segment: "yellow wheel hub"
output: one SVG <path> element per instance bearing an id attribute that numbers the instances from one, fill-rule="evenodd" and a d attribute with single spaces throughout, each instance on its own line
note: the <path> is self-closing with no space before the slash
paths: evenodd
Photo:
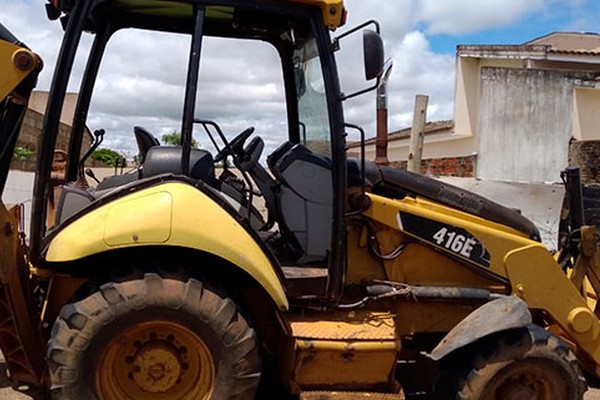
<path id="1" fill-rule="evenodd" d="M 213 391 L 215 376 L 215 365 L 204 341 L 186 327 L 172 322 L 158 321 L 139 324 L 119 333 L 109 344 L 97 367 L 95 376 L 96 392 L 102 400 L 140 399 L 151 400 L 157 399 L 190 400 L 208 399 Z"/>
<path id="2" fill-rule="evenodd" d="M 148 348 L 144 348 L 135 356 L 135 360 L 133 364 L 133 378 L 137 385 L 144 390 L 153 393 L 164 393 L 176 385 L 182 371 L 181 364 L 181 360 L 175 349 L 170 346 L 163 346 L 161 342 L 148 344 Z"/>

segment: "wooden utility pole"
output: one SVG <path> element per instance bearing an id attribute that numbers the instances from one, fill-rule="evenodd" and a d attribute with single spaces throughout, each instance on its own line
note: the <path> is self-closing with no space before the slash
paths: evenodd
<path id="1" fill-rule="evenodd" d="M 409 152 L 407 166 L 407 170 L 411 172 L 419 173 L 420 171 L 423 148 L 423 142 L 426 120 L 426 116 L 428 101 L 428 96 L 424 95 L 416 95 L 414 108 L 413 121 L 411 132 Z"/>

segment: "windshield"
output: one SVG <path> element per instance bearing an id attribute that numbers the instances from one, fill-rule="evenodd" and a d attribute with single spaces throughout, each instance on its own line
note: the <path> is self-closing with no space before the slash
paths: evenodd
<path id="1" fill-rule="evenodd" d="M 305 40 L 299 40 L 294 53 L 294 66 L 296 81 L 298 107 L 300 130 L 300 141 L 313 151 L 319 153 L 328 155 L 331 153 L 330 142 L 329 119 L 325 87 L 320 59 L 319 58 L 316 40 L 312 37 Z"/>

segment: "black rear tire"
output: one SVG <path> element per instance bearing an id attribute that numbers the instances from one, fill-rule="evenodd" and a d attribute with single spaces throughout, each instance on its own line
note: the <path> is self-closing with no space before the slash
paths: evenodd
<path id="1" fill-rule="evenodd" d="M 525 399 L 548 400 L 582 400 L 587 386 L 576 359 L 569 347 L 556 336 L 537 326 L 532 326 L 525 329 L 513 330 L 484 339 L 480 345 L 472 346 L 470 350 L 477 349 L 476 355 L 464 356 L 462 366 L 455 361 L 462 357 L 454 357 L 454 371 L 446 371 L 445 380 L 454 381 L 454 385 L 446 385 L 446 388 L 454 387 L 447 397 L 440 393 L 440 398 L 462 400 L 514 400 Z"/>
<path id="2" fill-rule="evenodd" d="M 221 297 L 197 280 L 165 279 L 156 274 L 145 274 L 142 279 L 104 284 L 96 291 L 81 300 L 65 305 L 53 328 L 47 351 L 50 391 L 53 399 L 111 399 L 115 398 L 174 399 L 210 399 L 245 400 L 254 398 L 260 378 L 261 365 L 257 336 L 231 299 Z"/>

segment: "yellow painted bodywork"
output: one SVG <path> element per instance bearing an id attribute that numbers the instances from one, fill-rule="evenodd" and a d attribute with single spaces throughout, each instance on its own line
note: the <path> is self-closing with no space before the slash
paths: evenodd
<path id="1" fill-rule="evenodd" d="M 342 0 L 292 0 L 293 2 L 306 4 L 315 5 L 319 6 L 322 10 L 323 20 L 326 26 L 330 29 L 335 29 L 340 26 L 344 24 L 344 6 Z"/>
<path id="2" fill-rule="evenodd" d="M 342 311 L 324 315 L 320 313 L 313 314 L 305 313 L 288 316 L 292 336 L 295 340 L 295 349 L 293 381 L 303 388 L 343 388 L 344 390 L 392 387 L 390 382 L 400 348 L 400 340 L 396 333 L 394 316 L 388 312 L 373 312 L 360 310 L 347 312 Z"/>
<path id="3" fill-rule="evenodd" d="M 595 360 L 596 364 L 600 364 L 600 321 L 589 308 L 586 300 L 577 290 L 548 252 L 542 245 L 534 245 L 506 253 L 506 267 L 516 294 L 525 300 L 530 308 L 545 310 L 575 342 L 579 348 Z"/>
<path id="4" fill-rule="evenodd" d="M 192 15 L 192 8 L 191 4 L 187 2 L 183 2 L 147 0 L 121 0 L 119 3 L 121 7 L 130 11 L 135 10 L 135 12 L 146 15 L 153 15 L 166 18 L 181 17 L 187 17 Z M 333 30 L 343 25 L 345 21 L 345 12 L 343 0 L 283 0 L 292 3 L 298 3 L 317 6 L 321 9 L 324 25 Z M 229 6 L 207 6 L 207 18 L 214 19 L 218 19 L 222 18 L 227 19 L 232 18 L 232 12 L 233 8 Z"/>
<path id="5" fill-rule="evenodd" d="M 389 247 L 395 246 L 391 230 L 398 231 L 395 240 L 405 240 L 398 221 L 399 212 L 408 213 L 444 224 L 465 229 L 485 246 L 490 255 L 490 268 L 478 267 L 482 272 L 490 272 L 509 283 L 508 291 L 526 301 L 531 310 L 542 310 L 559 326 L 564 336 L 577 345 L 579 350 L 595 361 L 596 365 L 600 365 L 600 320 L 589 307 L 585 289 L 579 290 L 559 266 L 556 260 L 543 244 L 529 239 L 525 234 L 509 227 L 424 199 L 408 197 L 396 200 L 369 194 L 373 205 L 364 213 L 373 220 L 385 226 L 382 230 L 384 238 L 380 242 L 390 241 Z M 387 279 L 419 285 L 475 287 L 502 293 L 502 286 L 483 276 L 478 277 L 461 264 L 469 263 L 469 259 L 454 261 L 461 256 L 455 253 L 448 257 L 442 255 L 447 250 L 432 243 L 423 244 L 420 240 L 408 245 L 403 253 L 395 260 L 386 262 Z M 394 308 L 399 318 L 399 331 L 404 334 L 415 332 L 449 330 L 469 311 L 458 306 L 447 304 L 440 309 L 423 307 L 409 309 L 410 303 L 405 306 L 399 304 Z M 592 271 L 594 257 L 590 255 L 588 263 Z M 408 320 L 409 324 L 402 324 L 402 320 Z M 436 246 L 440 252 L 432 251 Z"/>
<path id="6" fill-rule="evenodd" d="M 365 342 L 314 340 L 298 339 L 296 343 L 296 363 L 294 373 L 294 381 L 304 388 L 342 388 L 346 390 L 358 389 L 364 390 L 370 387 L 384 387 L 389 385 L 390 374 L 393 370 L 400 347 L 399 341 L 377 341 Z"/>
<path id="7" fill-rule="evenodd" d="M 398 213 L 403 212 L 436 221 L 445 224 L 465 229 L 482 243 L 489 252 L 491 257 L 489 271 L 503 277 L 507 276 L 504 265 L 504 255 L 509 251 L 538 243 L 530 239 L 524 234 L 514 229 L 434 202 L 419 198 L 406 197 L 400 200 L 396 200 L 369 194 L 373 205 L 364 213 L 369 217 L 391 228 L 399 230 Z M 444 252 L 443 247 L 432 244 L 427 244 L 438 248 Z"/>
<path id="8" fill-rule="evenodd" d="M 29 73 L 35 69 L 38 58 L 30 51 L 19 46 L 0 40 L 0 100 L 3 100 Z M 15 56 L 22 52 L 28 53 L 34 62 L 31 67 L 25 70 L 19 69 L 14 63 Z"/>
<path id="9" fill-rule="evenodd" d="M 230 262 L 248 273 L 267 291 L 280 309 L 288 309 L 288 303 L 284 290 L 274 270 L 274 266 L 250 234 L 228 213 L 208 196 L 191 186 L 183 183 L 170 182 L 132 193 L 100 207 L 86 214 L 61 230 L 51 241 L 46 252 L 46 262 L 66 262 L 113 250 L 141 246 L 155 245 L 183 247 L 202 251 L 213 254 Z"/>

